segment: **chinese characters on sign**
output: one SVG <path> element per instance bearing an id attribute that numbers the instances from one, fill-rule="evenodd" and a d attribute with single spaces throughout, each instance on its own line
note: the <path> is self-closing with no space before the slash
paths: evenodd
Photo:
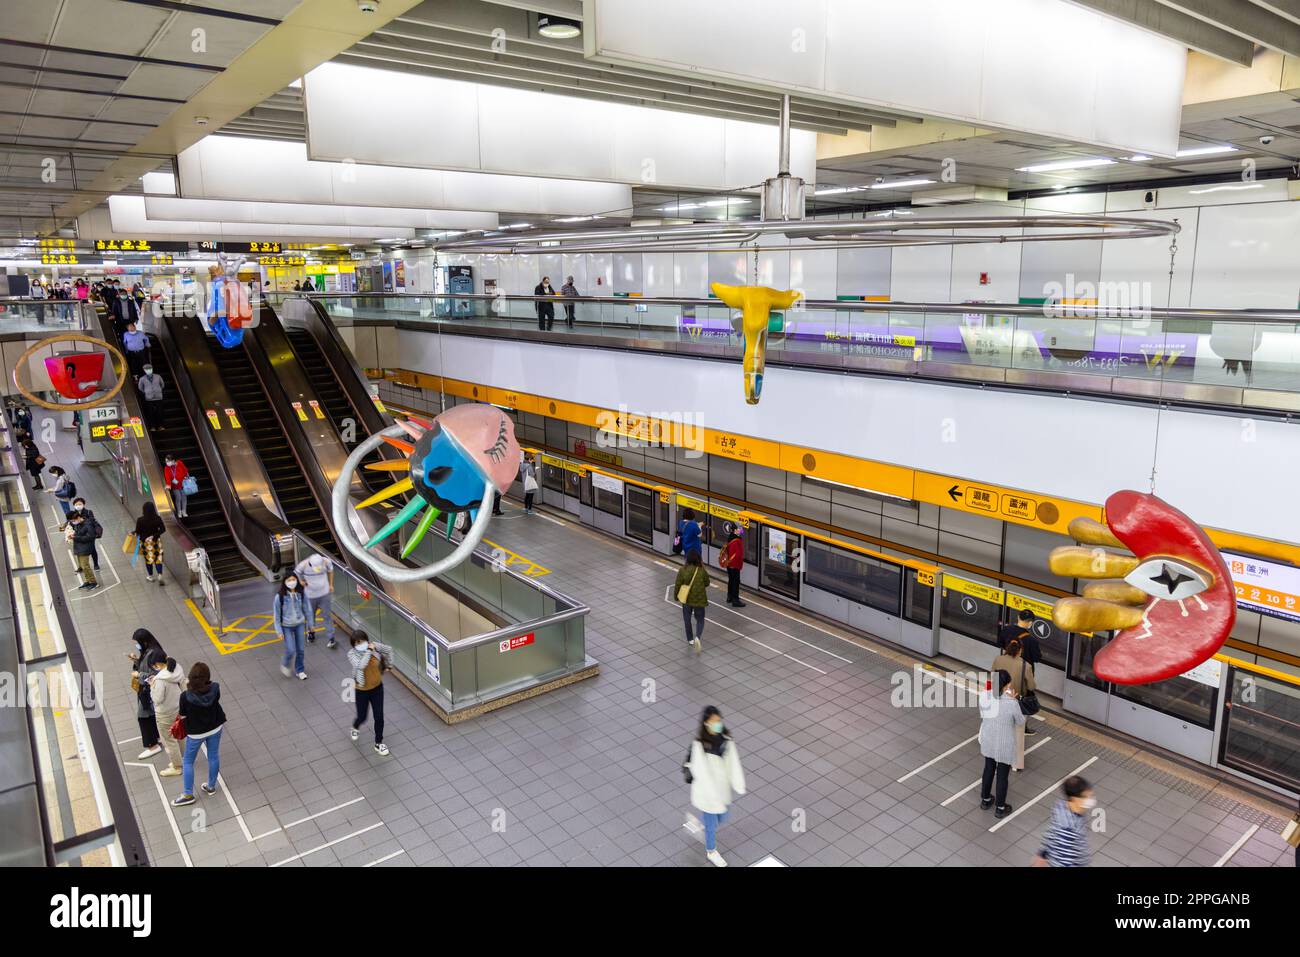
<path id="1" fill-rule="evenodd" d="M 1234 582 L 1239 606 L 1267 615 L 1300 622 L 1300 568 L 1224 551 L 1223 556 Z"/>

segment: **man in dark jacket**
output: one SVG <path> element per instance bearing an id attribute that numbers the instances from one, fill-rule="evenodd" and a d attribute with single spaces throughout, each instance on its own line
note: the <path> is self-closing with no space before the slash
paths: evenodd
<path id="1" fill-rule="evenodd" d="M 998 647 L 1003 650 L 1011 639 L 1020 640 L 1023 650 L 1022 656 L 1027 664 L 1033 669 L 1041 659 L 1041 644 L 1033 629 L 1036 618 L 1031 610 L 1021 609 L 1014 624 L 1010 623 L 1000 626 L 998 630 Z"/>
<path id="2" fill-rule="evenodd" d="M 83 582 L 79 587 L 85 590 L 92 590 L 98 586 L 92 563 L 91 557 L 95 552 L 95 536 L 94 525 L 86 520 L 85 516 L 79 512 L 69 512 L 69 519 L 73 529 L 72 542 L 73 553 Z"/>
<path id="3" fill-rule="evenodd" d="M 69 516 L 70 520 L 73 512 L 78 512 L 92 529 L 96 539 L 102 536 L 102 526 L 98 523 L 93 511 L 87 507 L 84 497 L 79 496 L 73 499 Z M 91 555 L 94 571 L 100 570 L 97 551 L 97 545 Z"/>

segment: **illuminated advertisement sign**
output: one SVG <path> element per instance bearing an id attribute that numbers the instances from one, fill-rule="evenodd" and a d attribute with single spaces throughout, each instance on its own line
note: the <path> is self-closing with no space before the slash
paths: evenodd
<path id="1" fill-rule="evenodd" d="M 1294 621 L 1300 621 L 1300 568 L 1224 551 L 1223 556 L 1234 582 L 1239 607 L 1263 614 Z"/>

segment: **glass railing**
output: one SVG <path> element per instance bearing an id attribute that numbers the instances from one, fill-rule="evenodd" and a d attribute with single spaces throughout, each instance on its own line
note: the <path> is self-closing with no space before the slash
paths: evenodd
<path id="1" fill-rule="evenodd" d="M 392 646 L 398 672 L 449 715 L 594 668 L 595 663 L 586 657 L 584 622 L 588 607 L 506 567 L 503 558 L 479 549 L 466 561 L 433 580 L 400 585 L 386 584 L 384 591 L 343 564 L 332 559 L 334 574 L 333 611 L 350 630 L 362 629 L 378 641 Z M 450 553 L 457 543 L 429 534 L 412 555 L 412 560 L 424 565 Z M 330 555 L 297 530 L 294 534 L 295 564 L 312 554 Z"/>
<path id="2" fill-rule="evenodd" d="M 771 317 L 767 361 L 857 367 L 895 373 L 1001 381 L 1049 387 L 1059 383 L 1088 389 L 1287 408 L 1300 404 L 1292 395 L 1300 392 L 1300 312 L 1196 309 L 1142 309 L 1076 305 L 946 304 L 810 301 Z M 554 321 L 547 320 L 546 336 L 584 335 L 673 342 L 679 351 L 741 351 L 743 344 L 738 313 L 713 300 L 624 297 L 560 297 L 385 294 L 311 294 L 338 325 L 359 321 L 424 322 L 441 329 L 450 324 L 505 330 L 539 330 L 538 303 L 552 306 Z M 1239 394 L 1200 390 L 1195 387 L 1228 387 Z M 267 293 L 272 302 L 291 294 Z M 571 327 L 566 318 L 570 305 L 575 318 Z"/>
<path id="3" fill-rule="evenodd" d="M 88 300 L 59 300 L 20 298 L 0 298 L 0 334 L 33 333 L 55 334 L 61 332 L 80 331 L 90 327 L 89 320 L 93 315 L 93 307 Z"/>

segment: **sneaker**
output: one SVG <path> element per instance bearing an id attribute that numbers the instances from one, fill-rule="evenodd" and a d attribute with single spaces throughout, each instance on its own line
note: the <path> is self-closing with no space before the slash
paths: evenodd
<path id="1" fill-rule="evenodd" d="M 160 776 L 178 776 L 182 774 L 182 768 L 174 765 L 169 765 L 168 767 L 158 772 Z"/>
<path id="2" fill-rule="evenodd" d="M 353 741 L 357 741 L 359 737 L 359 730 L 353 727 L 350 731 L 350 739 Z"/>
<path id="3" fill-rule="evenodd" d="M 161 745 L 157 745 L 146 749 L 138 755 L 138 760 L 145 760 L 162 752 L 162 748 Z"/>
<path id="4" fill-rule="evenodd" d="M 325 647 L 328 649 L 334 649 L 338 647 L 338 643 L 334 638 L 330 638 L 327 643 Z"/>
<path id="5" fill-rule="evenodd" d="M 147 574 L 146 577 L 146 581 L 150 583 L 152 583 L 155 577 L 151 574 Z"/>
<path id="6" fill-rule="evenodd" d="M 1037 731 L 1027 726 L 1026 725 L 1024 734 L 1027 736 L 1033 736 L 1037 734 Z"/>
<path id="7" fill-rule="evenodd" d="M 283 676 L 287 678 L 292 676 L 292 672 L 287 665 L 281 665 L 280 670 Z"/>
<path id="8" fill-rule="evenodd" d="M 189 805 L 195 803 L 196 799 L 194 795 L 190 794 L 191 795 L 180 795 L 171 802 L 173 807 L 179 807 Z"/>
<path id="9" fill-rule="evenodd" d="M 98 587 L 100 583 L 96 581 L 92 581 L 83 586 L 88 590 L 92 590 Z"/>
<path id="10" fill-rule="evenodd" d="M 93 587 L 89 582 L 80 584 L 78 587 L 81 590 L 85 590 Z"/>
<path id="11" fill-rule="evenodd" d="M 306 639 L 309 644 L 314 644 L 316 640 L 315 632 L 308 631 Z"/>
<path id="12" fill-rule="evenodd" d="M 694 649 L 697 654 L 702 651 L 702 646 L 700 638 L 696 636 L 691 643 Z"/>
<path id="13" fill-rule="evenodd" d="M 209 786 L 206 782 L 200 785 L 201 788 L 206 794 L 211 795 L 215 794 L 217 791 L 217 787 Z"/>
<path id="14" fill-rule="evenodd" d="M 299 671 L 296 676 L 300 680 L 306 680 L 308 676 L 305 671 Z"/>
<path id="15" fill-rule="evenodd" d="M 157 583 L 161 586 L 165 586 L 165 582 L 163 577 L 160 572 L 157 577 Z"/>
<path id="16" fill-rule="evenodd" d="M 704 826 L 700 819 L 694 814 L 687 812 L 683 826 L 687 833 L 702 844 L 704 840 L 705 831 Z"/>
<path id="17" fill-rule="evenodd" d="M 993 798 L 981 798 L 980 802 L 980 806 L 981 810 L 988 810 L 993 804 Z"/>
<path id="18" fill-rule="evenodd" d="M 706 851 L 706 857 L 711 863 L 720 868 L 728 866 L 727 863 L 717 850 Z"/>
<path id="19" fill-rule="evenodd" d="M 748 605 L 744 602 L 739 600 L 734 603 L 734 607 L 738 608 L 742 608 Z"/>
<path id="20" fill-rule="evenodd" d="M 381 756 L 388 756 L 390 752 L 386 744 L 378 743 L 374 745 L 374 752 Z"/>
<path id="21" fill-rule="evenodd" d="M 996 818 L 1001 818 L 1012 812 L 1013 806 L 1009 804 L 1005 804 L 999 807 L 996 807 L 994 812 Z"/>

